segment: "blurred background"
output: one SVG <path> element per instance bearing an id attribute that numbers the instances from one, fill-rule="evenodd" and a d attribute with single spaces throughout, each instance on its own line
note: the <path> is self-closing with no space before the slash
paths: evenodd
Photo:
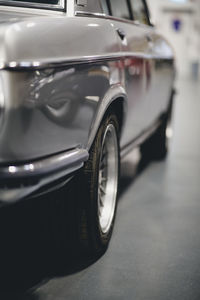
<path id="1" fill-rule="evenodd" d="M 171 43 L 174 48 L 176 54 L 177 66 L 178 74 L 179 78 L 191 77 L 192 79 L 197 80 L 200 78 L 200 0 L 147 0 L 148 5 L 150 10 L 151 18 L 152 22 L 156 27 Z"/>

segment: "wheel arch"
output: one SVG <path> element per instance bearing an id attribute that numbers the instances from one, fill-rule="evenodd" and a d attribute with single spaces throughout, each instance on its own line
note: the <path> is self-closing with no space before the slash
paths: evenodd
<path id="1" fill-rule="evenodd" d="M 125 90 L 122 86 L 116 85 L 118 86 L 111 87 L 99 104 L 90 129 L 88 142 L 87 147 L 88 152 L 94 140 L 98 130 L 105 115 L 109 112 L 113 112 L 115 113 L 117 117 L 119 122 L 120 134 L 121 136 L 126 115 L 127 107 L 127 96 Z"/>

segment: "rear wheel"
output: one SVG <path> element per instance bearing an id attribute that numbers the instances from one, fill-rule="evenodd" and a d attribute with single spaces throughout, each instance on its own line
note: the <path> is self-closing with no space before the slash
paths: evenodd
<path id="1" fill-rule="evenodd" d="M 105 117 L 99 129 L 96 137 L 91 149 L 89 159 L 85 165 L 82 182 L 83 184 L 81 200 L 82 200 L 82 204 L 80 208 L 79 221 L 79 241 L 82 247 L 92 254 L 99 255 L 103 253 L 108 246 L 112 233 L 115 218 L 117 203 L 118 180 L 119 176 L 119 139 L 118 137 L 119 127 L 117 119 L 114 114 L 110 114 Z"/>

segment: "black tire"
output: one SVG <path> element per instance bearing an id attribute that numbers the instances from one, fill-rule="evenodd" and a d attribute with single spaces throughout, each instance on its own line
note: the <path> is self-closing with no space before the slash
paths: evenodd
<path id="1" fill-rule="evenodd" d="M 99 198 L 101 198 L 99 192 L 100 164 L 103 158 L 104 137 L 108 128 L 112 128 L 112 132 L 114 130 L 116 139 L 116 143 L 114 143 L 116 147 L 116 154 L 117 160 L 115 165 L 117 164 L 116 178 L 117 182 L 115 183 L 116 189 L 118 188 L 119 170 L 119 127 L 117 117 L 113 114 L 108 114 L 102 122 L 95 139 L 90 151 L 89 160 L 86 162 L 82 176 L 82 194 L 80 197 L 79 223 L 79 244 L 82 250 L 93 256 L 98 256 L 104 253 L 108 246 L 112 234 L 117 205 L 117 189 L 114 194 L 115 200 L 112 218 L 109 222 L 109 226 L 105 231 L 101 223 L 101 218 L 100 214 L 101 204 L 99 204 Z M 106 161 L 105 165 L 108 165 L 108 154 L 110 150 L 107 149 L 106 155 Z M 109 181 L 108 175 L 107 176 L 106 186 Z M 102 207 L 102 212 L 106 205 Z M 109 174 L 108 170 L 107 174 Z"/>
<path id="2" fill-rule="evenodd" d="M 172 100 L 171 100 L 166 114 L 163 115 L 161 119 L 161 123 L 156 132 L 141 145 L 140 150 L 143 158 L 150 160 L 161 160 L 165 159 L 168 153 L 168 146 L 169 146 L 167 134 L 167 128 L 170 124 L 171 122 L 172 108 Z"/>

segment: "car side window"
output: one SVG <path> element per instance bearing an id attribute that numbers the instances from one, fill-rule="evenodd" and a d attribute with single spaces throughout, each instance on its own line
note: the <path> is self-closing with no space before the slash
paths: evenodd
<path id="1" fill-rule="evenodd" d="M 139 21 L 140 23 L 147 24 L 148 26 L 149 22 L 147 14 L 146 8 L 143 1 L 141 0 L 130 0 L 131 5 L 132 9 L 133 15 L 134 20 Z"/>
<path id="2" fill-rule="evenodd" d="M 113 16 L 120 18 L 127 19 L 131 19 L 130 13 L 128 5 L 128 2 L 125 0 L 109 0 L 111 12 Z"/>

